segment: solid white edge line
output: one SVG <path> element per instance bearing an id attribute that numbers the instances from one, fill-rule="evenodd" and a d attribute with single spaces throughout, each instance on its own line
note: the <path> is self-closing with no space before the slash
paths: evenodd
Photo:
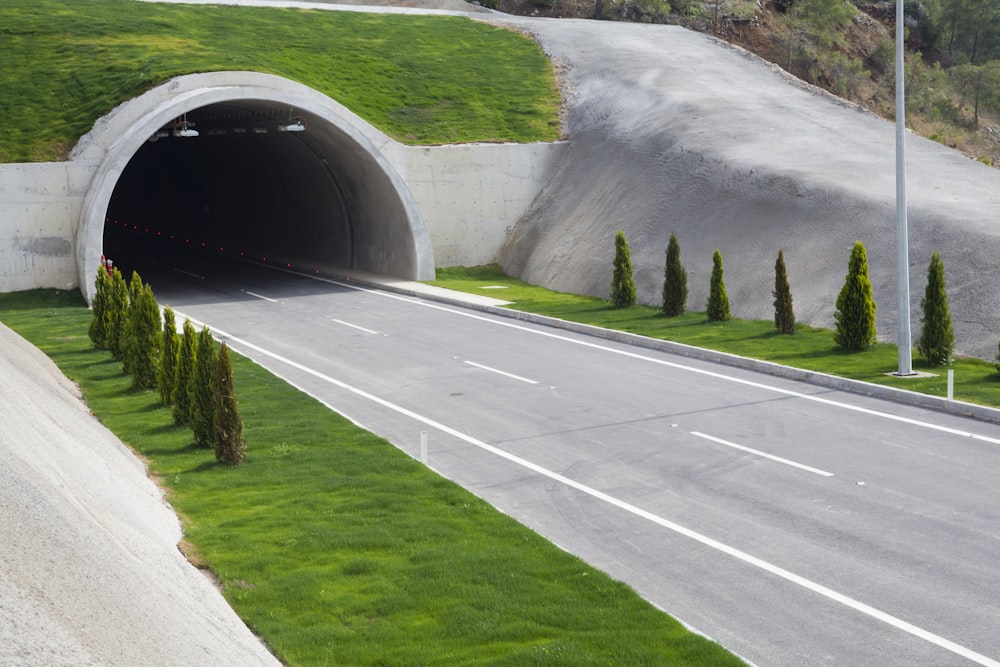
<path id="1" fill-rule="evenodd" d="M 755 455 L 826 477 L 832 477 L 835 475 L 829 472 L 764 452 L 719 438 L 699 432 L 693 431 L 691 435 L 722 445 L 751 453 Z"/>
<path id="2" fill-rule="evenodd" d="M 341 325 L 356 329 L 366 333 L 375 335 L 379 333 L 378 332 L 364 327 L 334 318 L 331 318 L 332 321 Z"/>
<path id="3" fill-rule="evenodd" d="M 986 667 L 1000 667 L 999 662 L 836 591 L 654 514 L 472 437 L 438 422 L 265 349 L 216 329 L 213 333 L 242 347 L 246 347 L 315 377 L 472 445 L 627 512 L 793 583 L 905 632 Z"/>
<path id="4" fill-rule="evenodd" d="M 491 372 L 529 384 L 538 384 L 537 381 L 526 378 L 510 373 L 474 362 L 466 360 L 464 363 L 477 368 Z"/>

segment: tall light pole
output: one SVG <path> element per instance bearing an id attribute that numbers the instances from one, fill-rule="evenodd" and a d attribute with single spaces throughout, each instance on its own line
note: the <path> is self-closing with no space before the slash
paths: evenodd
<path id="1" fill-rule="evenodd" d="M 903 0 L 896 0 L 896 65 L 895 69 L 896 89 L 896 203 L 898 258 L 898 369 L 895 374 L 901 376 L 913 375 L 911 350 L 907 213 L 905 177 L 905 105 L 904 82 L 904 15 Z"/>

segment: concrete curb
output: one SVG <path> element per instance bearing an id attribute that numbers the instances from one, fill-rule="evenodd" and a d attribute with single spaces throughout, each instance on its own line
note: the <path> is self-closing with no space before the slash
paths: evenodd
<path id="1" fill-rule="evenodd" d="M 826 374 L 654 338 L 582 324 L 547 316 L 506 308 L 479 304 L 465 300 L 460 296 L 451 297 L 396 285 L 380 283 L 369 279 L 352 276 L 350 280 L 356 284 L 469 309 L 639 347 L 656 350 L 688 358 L 715 363 L 846 392 L 988 422 L 1000 424 L 1000 409 L 920 393 Z"/>

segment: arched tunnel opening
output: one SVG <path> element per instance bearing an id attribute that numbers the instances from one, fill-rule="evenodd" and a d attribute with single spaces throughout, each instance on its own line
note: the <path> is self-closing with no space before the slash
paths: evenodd
<path id="1" fill-rule="evenodd" d="M 110 195 L 104 220 L 101 252 L 126 272 L 170 262 L 185 253 L 215 254 L 307 272 L 331 273 L 361 271 L 407 279 L 420 279 L 427 271 L 429 243 L 422 243 L 423 223 L 399 176 L 388 172 L 385 161 L 351 129 L 325 118 L 322 111 L 298 109 L 274 100 L 237 99 L 217 102 L 190 109 L 157 128 L 129 158 Z"/>

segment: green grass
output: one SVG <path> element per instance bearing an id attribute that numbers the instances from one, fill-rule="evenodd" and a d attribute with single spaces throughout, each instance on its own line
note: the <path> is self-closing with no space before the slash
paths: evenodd
<path id="1" fill-rule="evenodd" d="M 789 336 L 776 333 L 773 321 L 752 321 L 735 319 L 720 323 L 708 323 L 704 312 L 689 312 L 680 317 L 668 318 L 661 314 L 659 308 L 639 305 L 626 309 L 617 309 L 603 299 L 556 292 L 506 276 L 497 265 L 467 268 L 457 267 L 439 269 L 433 284 L 460 291 L 483 294 L 511 301 L 514 309 L 696 346 L 862 381 L 886 385 L 942 397 L 947 395 L 947 368 L 928 366 L 914 351 L 913 368 L 918 371 L 933 373 L 933 377 L 903 378 L 887 375 L 898 369 L 898 348 L 894 344 L 880 343 L 865 352 L 846 353 L 835 345 L 831 330 L 800 325 L 796 334 Z M 954 397 L 958 400 L 1000 408 L 1000 376 L 994 364 L 980 359 L 962 358 L 954 361 Z M 507 289 L 487 289 L 501 284 Z"/>
<path id="2" fill-rule="evenodd" d="M 216 464 L 210 451 L 196 447 L 189 429 L 173 425 L 170 411 L 159 404 L 157 392 L 135 390 L 108 354 L 92 349 L 86 334 L 91 315 L 77 292 L 37 291 L 0 295 L 0 319 L 47 353 L 80 388 L 95 415 L 124 441 L 143 455 L 184 521 L 187 551 L 193 561 L 213 570 L 235 611 L 290 665 L 533 665 L 577 667 L 592 665 L 737 665 L 743 663 L 716 645 L 688 632 L 626 587 L 557 548 L 461 488 L 435 474 L 382 439 L 360 429 L 241 356 L 233 355 L 234 381 L 245 425 L 249 456 L 239 468 Z"/>
<path id="3" fill-rule="evenodd" d="M 0 5 L 0 114 L 5 120 L 0 139 L 0 163 L 62 159 L 77 140 L 115 106 L 174 76 L 205 71 L 251 70 L 284 76 L 325 93 L 387 133 L 404 142 L 423 144 L 476 141 L 547 141 L 559 138 L 559 95 L 552 66 L 536 43 L 513 31 L 459 17 L 407 16 L 309 10 L 172 5 L 120 0 L 4 0 Z"/>

